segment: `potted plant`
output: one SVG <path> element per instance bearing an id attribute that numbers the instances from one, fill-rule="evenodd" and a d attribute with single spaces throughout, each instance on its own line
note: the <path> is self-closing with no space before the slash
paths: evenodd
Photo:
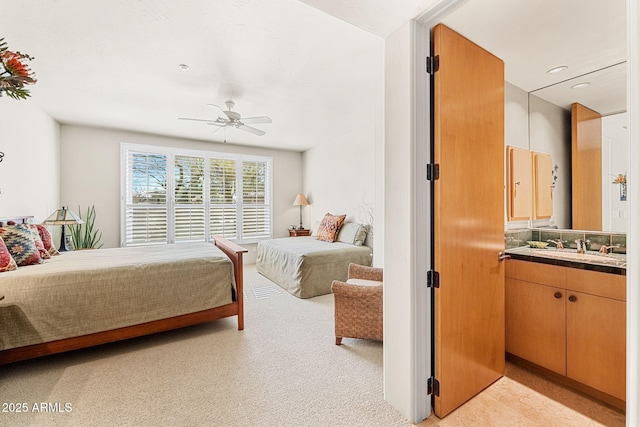
<path id="1" fill-rule="evenodd" d="M 80 217 L 84 220 L 84 224 L 73 225 L 69 225 L 69 227 L 73 241 L 74 249 L 98 249 L 104 245 L 100 242 L 102 233 L 97 230 L 94 225 L 96 217 L 95 208 L 93 205 L 86 209 L 86 213 L 83 215 L 79 206 L 78 211 L 80 213 Z"/>

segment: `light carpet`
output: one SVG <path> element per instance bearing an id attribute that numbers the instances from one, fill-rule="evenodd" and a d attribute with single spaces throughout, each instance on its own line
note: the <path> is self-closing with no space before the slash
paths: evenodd
<path id="1" fill-rule="evenodd" d="M 410 426 L 382 397 L 382 343 L 363 340 L 346 340 L 341 347 L 335 346 L 332 294 L 304 300 L 293 297 L 257 273 L 252 266 L 245 269 L 245 331 L 238 331 L 235 317 L 184 329 L 0 367 L 0 398 L 2 402 L 27 403 L 28 411 L 21 413 L 0 413 L 0 425 L 69 426 L 170 426 Z M 36 412 L 33 404 L 52 403 L 46 407 L 58 412 Z"/>
<path id="2" fill-rule="evenodd" d="M 335 346 L 332 294 L 304 300 L 293 297 L 256 272 L 254 266 L 245 266 L 245 331 L 238 331 L 235 318 L 224 319 L 207 324 L 0 367 L 0 426 L 351 426 L 412 426 L 383 399 L 382 343 L 345 338 L 343 346 Z M 565 388 L 544 380 L 508 363 L 507 375 L 442 421 L 434 416 L 421 423 L 421 427 L 496 426 L 624 426 L 624 415 Z M 26 412 L 15 412 L 24 402 Z"/>

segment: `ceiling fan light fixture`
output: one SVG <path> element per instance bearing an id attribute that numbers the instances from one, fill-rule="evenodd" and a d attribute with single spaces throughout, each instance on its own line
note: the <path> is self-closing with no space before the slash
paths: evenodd
<path id="1" fill-rule="evenodd" d="M 573 89 L 580 89 L 588 87 L 590 84 L 590 82 L 583 82 L 581 83 L 576 84 L 570 87 Z"/>
<path id="2" fill-rule="evenodd" d="M 550 69 L 546 71 L 549 74 L 554 74 L 559 73 L 568 69 L 568 66 L 564 66 L 558 66 Z"/>
<path id="3" fill-rule="evenodd" d="M 185 64 L 179 64 L 178 68 L 179 67 L 182 71 L 187 71 L 189 70 L 189 66 Z"/>

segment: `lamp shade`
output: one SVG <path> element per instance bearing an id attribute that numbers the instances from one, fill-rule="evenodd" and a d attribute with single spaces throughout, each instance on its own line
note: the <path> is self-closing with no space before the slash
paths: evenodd
<path id="1" fill-rule="evenodd" d="M 64 225 L 83 224 L 84 222 L 78 215 L 64 207 L 60 208 L 62 209 L 58 209 L 51 214 L 48 218 L 43 221 L 43 224 L 54 225 Z"/>
<path id="2" fill-rule="evenodd" d="M 48 218 L 43 221 L 43 224 L 52 225 L 62 225 L 61 232 L 61 239 L 58 251 L 63 252 L 73 250 L 72 246 L 67 245 L 65 229 L 67 225 L 83 224 L 84 222 L 78 215 L 64 207 L 53 212 Z"/>
<path id="3" fill-rule="evenodd" d="M 298 194 L 295 199 L 293 203 L 294 206 L 305 206 L 310 204 L 304 195 L 305 194 Z"/>

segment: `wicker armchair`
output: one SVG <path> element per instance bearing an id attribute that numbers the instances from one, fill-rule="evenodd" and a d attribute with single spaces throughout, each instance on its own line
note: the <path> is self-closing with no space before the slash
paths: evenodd
<path id="1" fill-rule="evenodd" d="M 383 284 L 383 272 L 381 268 L 363 266 L 351 263 L 349 266 L 347 283 L 336 280 L 332 281 L 332 291 L 335 303 L 335 327 L 336 345 L 340 345 L 343 337 L 370 339 L 382 342 L 383 336 L 383 306 L 382 302 Z"/>

